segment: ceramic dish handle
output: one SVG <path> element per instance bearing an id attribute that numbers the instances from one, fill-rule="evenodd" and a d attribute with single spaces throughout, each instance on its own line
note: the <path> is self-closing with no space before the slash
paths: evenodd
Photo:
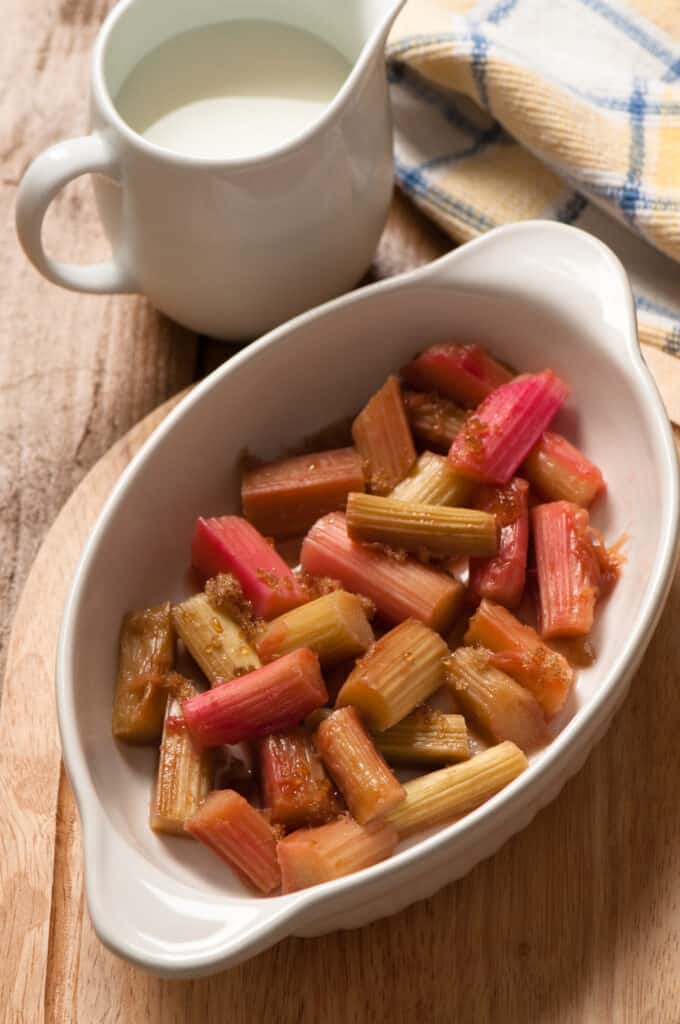
<path id="1" fill-rule="evenodd" d="M 89 912 L 99 939 L 113 952 L 156 974 L 176 978 L 182 976 L 196 977 L 220 969 L 225 961 L 231 966 L 273 944 L 290 932 L 289 920 L 294 914 L 296 901 L 254 898 L 222 898 L 176 880 L 169 892 L 166 876 L 158 867 L 123 840 L 116 829 L 112 828 L 97 804 L 93 802 L 81 816 L 85 851 L 86 891 Z"/>
<path id="2" fill-rule="evenodd" d="M 48 280 L 67 289 L 93 293 L 115 293 L 137 291 L 132 278 L 116 258 L 88 266 L 63 263 L 50 258 L 44 250 L 42 239 L 42 227 L 45 215 L 52 200 L 65 185 L 81 175 L 89 173 L 102 173 L 116 180 L 120 179 L 117 160 L 109 144 L 100 132 L 59 143 L 39 155 L 29 167 L 19 186 L 16 209 L 16 228 L 22 247 L 33 264 Z"/>
<path id="3" fill-rule="evenodd" d="M 413 284 L 424 283 L 437 287 L 453 287 L 472 293 L 495 295 L 533 302 L 538 310 L 548 304 L 553 311 L 557 310 L 578 329 L 584 310 L 582 304 L 576 309 L 575 290 L 592 296 L 594 318 L 604 326 L 594 341 L 624 363 L 641 360 L 633 295 L 625 269 L 613 252 L 594 236 L 578 228 L 549 221 L 529 221 L 495 229 L 419 270 L 412 278 Z"/>

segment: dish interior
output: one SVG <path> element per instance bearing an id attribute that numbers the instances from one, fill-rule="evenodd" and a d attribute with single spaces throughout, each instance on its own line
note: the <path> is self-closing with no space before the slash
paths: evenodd
<path id="1" fill-rule="evenodd" d="M 292 329 L 283 345 L 265 342 L 243 354 L 168 425 L 103 522 L 84 576 L 73 628 L 73 700 L 78 738 L 103 812 L 121 844 L 135 849 L 138 855 L 208 903 L 229 897 L 260 903 L 212 853 L 193 841 L 155 835 L 148 826 L 148 804 L 157 755 L 155 749 L 134 749 L 113 741 L 110 722 L 120 620 L 125 610 L 183 597 L 191 591 L 187 578 L 190 542 L 196 516 L 239 512 L 239 458 L 245 449 L 267 459 L 276 456 L 333 423 L 355 414 L 385 378 L 426 345 L 445 340 L 480 342 L 496 357 L 520 371 L 538 371 L 548 365 L 567 381 L 572 393 L 555 426 L 602 468 L 610 490 L 593 508 L 593 522 L 610 542 L 623 533 L 629 535 L 628 561 L 619 585 L 600 610 L 593 638 L 598 661 L 579 673 L 575 692 L 553 729 L 557 733 L 595 698 L 636 621 L 661 541 L 663 496 L 659 488 L 658 450 L 653 445 L 654 412 L 637 398 L 632 381 L 602 345 L 603 316 L 593 295 L 591 311 L 580 308 L 578 321 L 522 298 L 484 295 L 450 288 L 415 285 L 406 289 L 373 293 Z M 535 763 L 547 756 L 544 750 L 533 757 Z"/>

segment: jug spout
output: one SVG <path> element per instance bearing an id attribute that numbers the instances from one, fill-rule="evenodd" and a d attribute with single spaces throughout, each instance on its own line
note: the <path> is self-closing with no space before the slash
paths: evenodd
<path id="1" fill-rule="evenodd" d="M 389 32 L 399 13 L 405 5 L 406 0 L 314 0 L 313 4 L 304 4 L 305 8 L 312 7 L 304 13 L 296 13 L 293 20 L 301 27 L 317 34 L 330 43 L 344 55 L 354 70 L 353 77 L 355 82 L 362 67 L 383 53 Z"/>
<path id="2" fill-rule="evenodd" d="M 383 48 L 393 24 L 407 0 L 364 0 L 359 5 L 362 9 L 362 18 L 365 36 L 365 48 L 373 51 Z"/>

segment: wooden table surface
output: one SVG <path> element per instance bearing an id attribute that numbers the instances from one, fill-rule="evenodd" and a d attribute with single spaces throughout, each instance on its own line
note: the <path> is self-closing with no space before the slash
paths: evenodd
<path id="1" fill-rule="evenodd" d="M 45 1020 L 89 1024 L 215 1020 L 294 1022 L 376 1021 L 433 1022 L 680 1022 L 680 702 L 677 698 L 679 584 L 677 580 L 658 635 L 623 711 L 582 772 L 549 809 L 493 859 L 438 896 L 386 922 L 319 940 L 289 940 L 228 975 L 196 983 L 162 983 L 120 966 L 97 944 L 89 950 L 94 961 L 111 961 L 109 988 L 47 1006 Z M 102 454 L 148 412 L 226 359 L 233 348 L 197 337 L 162 318 L 140 297 L 89 297 L 58 290 L 38 276 L 20 252 L 12 231 L 16 185 L 30 158 L 51 142 L 86 131 L 88 55 L 109 0 L 5 0 L 0 47 L 3 269 L 0 332 L 0 677 L 16 601 L 40 542 L 68 495 Z M 54 204 L 47 225 L 48 246 L 59 256 L 87 261 L 105 254 L 86 181 L 68 187 Z M 372 270 L 378 278 L 403 270 L 444 252 L 449 243 L 398 197 Z M 14 911 L 11 891 L 0 892 L 0 955 L 10 965 L 13 951 L 2 946 L 2 925 Z M 15 1006 L 0 1005 L 0 1021 L 34 1021 Z M 43 893 L 45 900 L 64 899 L 64 893 Z"/>

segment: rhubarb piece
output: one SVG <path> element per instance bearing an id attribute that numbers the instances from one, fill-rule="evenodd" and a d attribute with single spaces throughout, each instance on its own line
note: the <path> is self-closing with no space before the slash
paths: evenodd
<path id="1" fill-rule="evenodd" d="M 244 596 L 239 580 L 231 573 L 221 573 L 207 580 L 204 587 L 204 592 L 211 606 L 224 614 L 234 622 L 242 631 L 248 641 L 252 646 L 254 640 L 264 627 L 264 622 L 255 615 L 253 604 Z"/>
<path id="2" fill-rule="evenodd" d="M 204 673 L 212 686 L 251 671 L 260 666 L 260 660 L 248 642 L 243 632 L 234 621 L 211 604 L 206 594 L 198 594 L 172 608 L 172 618 L 176 631 L 192 656 Z"/>
<path id="3" fill-rule="evenodd" d="M 436 394 L 426 394 L 409 390 L 402 392 L 405 411 L 414 436 L 423 445 L 447 452 L 453 440 L 463 425 L 466 415 L 465 411 L 451 401 Z"/>
<path id="4" fill-rule="evenodd" d="M 282 894 L 288 893 L 348 875 L 386 859 L 394 852 L 398 838 L 395 828 L 379 819 L 362 826 L 347 815 L 334 822 L 317 828 L 303 829 L 293 832 L 278 843 L 277 851 L 281 872 Z"/>
<path id="5" fill-rule="evenodd" d="M 457 555 L 494 555 L 498 548 L 498 532 L 494 516 L 484 511 L 403 502 L 390 498 L 352 492 L 348 498 L 346 519 L 347 531 L 350 539 L 366 543 L 378 543 L 417 554 L 422 553 L 442 558 Z"/>
<path id="6" fill-rule="evenodd" d="M 170 693 L 166 707 L 158 771 L 150 809 L 150 826 L 155 831 L 186 837 L 185 822 L 195 814 L 213 787 L 214 765 L 213 751 L 197 752 L 189 736 L 182 712 L 182 703 L 199 692 L 189 680 L 172 672 L 168 678 Z"/>
<path id="7" fill-rule="evenodd" d="M 597 496 L 603 492 L 606 486 L 601 471 L 574 446 L 561 435 L 546 431 L 527 457 L 524 466 L 525 473 L 533 488 L 543 497 L 549 501 L 567 500 L 582 507 L 589 507 Z"/>
<path id="8" fill-rule="evenodd" d="M 266 662 L 300 647 L 308 647 L 316 653 L 325 668 L 361 654 L 370 646 L 374 639 L 373 632 L 360 598 L 341 590 L 337 590 L 290 611 L 269 623 L 257 644 L 259 655 Z"/>
<path id="9" fill-rule="evenodd" d="M 463 475 L 480 482 L 507 484 L 556 414 L 567 396 L 567 387 L 550 369 L 539 374 L 519 376 L 493 391 L 474 412 L 469 415 L 464 426 L 452 443 L 448 458 L 453 469 Z"/>
<path id="10" fill-rule="evenodd" d="M 374 494 L 387 494 L 406 475 L 416 460 L 416 452 L 402 400 L 400 386 L 397 377 L 391 376 L 379 391 L 374 394 L 352 425 L 352 437 L 363 461 L 364 474 Z"/>
<path id="11" fill-rule="evenodd" d="M 260 744 L 260 763 L 264 802 L 270 812 L 271 822 L 291 829 L 306 825 L 320 825 L 330 820 L 342 812 L 342 805 L 335 792 L 311 737 L 304 728 L 297 728 L 290 731 L 267 736 Z"/>
<path id="12" fill-rule="evenodd" d="M 269 733 L 283 731 L 301 722 L 310 711 L 327 703 L 327 692 L 321 675 L 317 656 L 310 649 L 302 648 L 248 674 L 188 700 L 183 706 L 184 717 L 192 739 L 199 750 L 223 744 L 232 744 Z"/>
<path id="13" fill-rule="evenodd" d="M 523 479 L 515 478 L 505 487 L 482 487 L 478 496 L 478 507 L 494 516 L 499 529 L 499 542 L 497 554 L 489 558 L 471 558 L 469 570 L 468 597 L 477 604 L 484 596 L 510 608 L 515 608 L 520 602 L 524 591 L 529 533 L 528 484 Z"/>
<path id="14" fill-rule="evenodd" d="M 219 518 L 197 519 L 191 553 L 192 565 L 204 579 L 223 573 L 233 573 L 238 580 L 245 596 L 252 604 L 256 615 L 269 619 L 305 602 L 309 598 L 304 588 L 275 550 L 250 523 L 238 516 L 226 516 Z"/>
<path id="15" fill-rule="evenodd" d="M 372 730 L 386 730 L 397 723 L 444 683 L 444 658 L 448 653 L 448 647 L 439 635 L 416 620 L 409 619 L 382 637 L 357 663 L 338 695 L 336 706 L 354 705 Z"/>
<path id="16" fill-rule="evenodd" d="M 241 490 L 244 516 L 265 535 L 280 538 L 302 535 L 321 516 L 332 511 L 343 509 L 349 491 L 364 491 L 364 479 L 360 455 L 353 447 L 292 457 L 247 471 L 243 476 Z"/>
<path id="17" fill-rule="evenodd" d="M 507 741 L 490 748 L 460 764 L 440 769 L 405 783 L 406 799 L 385 819 L 396 828 L 400 838 L 430 827 L 455 820 L 470 812 L 510 783 L 528 767 L 526 756 L 514 743 Z"/>
<path id="18" fill-rule="evenodd" d="M 490 652 L 482 648 L 462 647 L 446 659 L 446 680 L 462 706 L 464 712 L 487 738 L 495 742 L 511 740 L 527 753 L 546 743 L 548 738 L 544 716 L 540 705 L 533 695 L 509 676 L 493 666 Z"/>
<path id="19" fill-rule="evenodd" d="M 561 710 L 573 683 L 574 673 L 566 659 L 543 642 L 534 629 L 520 622 L 507 609 L 484 599 L 470 620 L 464 643 L 481 645 L 494 652 L 491 663 L 512 677 L 533 694 L 541 705 L 547 718 L 551 718 Z"/>
<path id="20" fill-rule="evenodd" d="M 445 713 L 425 704 L 420 706 L 393 726 L 383 731 L 372 730 L 371 735 L 376 748 L 390 764 L 402 765 L 435 764 L 464 760 L 471 756 L 471 751 L 468 730 L 464 717 L 459 713 Z M 320 708 L 311 713 L 305 720 L 305 727 L 314 733 L 334 712 L 329 708 Z M 455 705 L 455 698 L 451 694 L 449 702 Z"/>
<path id="21" fill-rule="evenodd" d="M 175 636 L 172 624 L 170 603 L 166 602 L 158 606 L 131 612 L 124 617 L 120 633 L 118 674 L 113 709 L 112 729 L 115 737 L 132 743 L 143 744 L 158 742 L 162 734 L 164 714 L 167 700 L 166 675 L 174 666 Z"/>
<path id="22" fill-rule="evenodd" d="M 279 887 L 281 878 L 276 851 L 276 834 L 264 816 L 254 808 L 239 794 L 232 790 L 219 790 L 211 793 L 200 808 L 186 824 L 186 831 L 209 847 L 247 882 L 264 894 L 269 894 Z"/>
<path id="23" fill-rule="evenodd" d="M 585 636 L 592 630 L 595 606 L 600 590 L 600 565 L 590 532 L 588 511 L 572 503 L 562 501 L 536 506 L 532 511 L 532 522 L 539 592 L 539 631 L 544 638 Z"/>
<path id="24" fill-rule="evenodd" d="M 401 721 L 385 731 L 374 733 L 374 743 L 389 763 L 402 765 L 421 764 L 438 764 L 465 760 L 471 757 L 466 724 L 463 716 L 459 714 L 447 714 L 423 704 Z"/>
<path id="25" fill-rule="evenodd" d="M 512 379 L 512 373 L 486 353 L 484 349 L 476 345 L 437 344 L 428 348 L 402 370 L 402 376 L 409 385 L 421 391 L 435 391 L 467 406 L 476 406 L 494 390 Z"/>
<path id="26" fill-rule="evenodd" d="M 338 578 L 348 590 L 362 594 L 371 599 L 382 616 L 394 624 L 412 616 L 442 633 L 447 631 L 461 610 L 465 590 L 460 582 L 411 558 L 400 558 L 390 553 L 354 542 L 348 536 L 345 517 L 339 513 L 332 513 L 317 522 L 307 535 L 302 548 L 301 560 L 304 570 L 313 575 Z"/>
<path id="27" fill-rule="evenodd" d="M 392 490 L 389 497 L 400 501 L 424 504 L 462 507 L 468 505 L 476 487 L 471 481 L 452 470 L 446 458 L 427 451 L 422 453 L 408 475 Z"/>
<path id="28" fill-rule="evenodd" d="M 343 795 L 351 814 L 361 825 L 392 810 L 404 797 L 404 790 L 387 764 L 364 727 L 353 707 L 343 707 L 334 712 L 320 724 L 315 737 L 315 743 L 327 769 Z"/>

